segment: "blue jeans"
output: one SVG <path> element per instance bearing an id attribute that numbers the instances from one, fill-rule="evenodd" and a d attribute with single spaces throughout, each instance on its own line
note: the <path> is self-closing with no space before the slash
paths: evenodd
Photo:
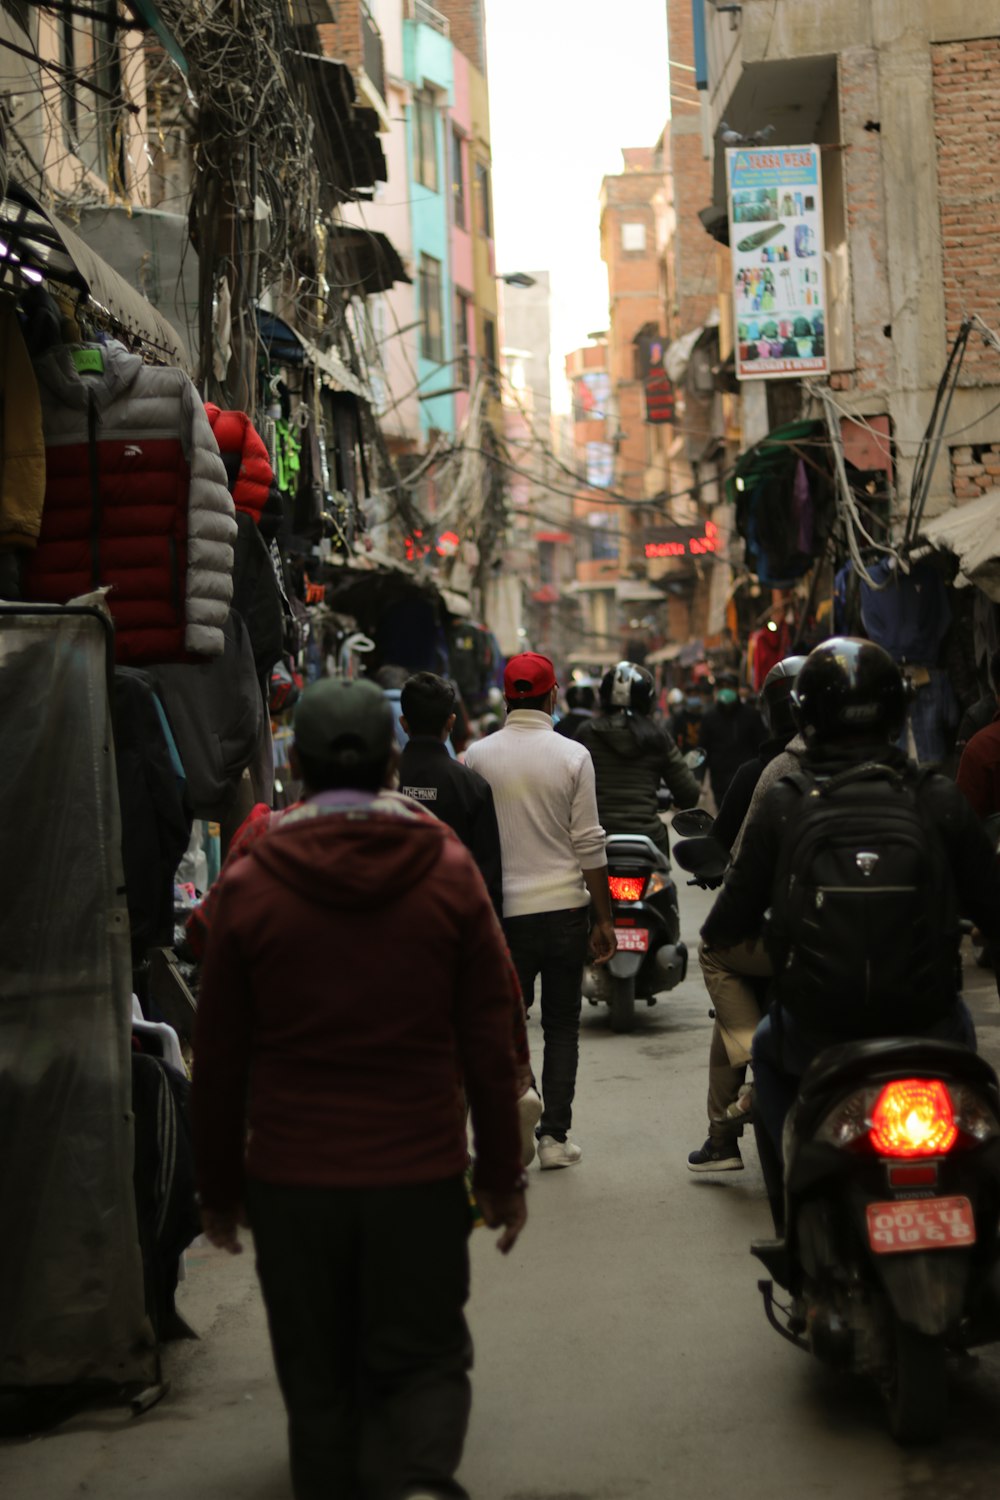
<path id="1" fill-rule="evenodd" d="M 774 1009 L 762 1019 L 755 1032 L 752 1045 L 752 1058 L 754 1077 L 754 1111 L 780 1161 L 782 1157 L 782 1137 L 785 1119 L 796 1097 L 800 1080 L 810 1064 L 822 1051 L 843 1039 L 821 1038 L 803 1031 L 785 1009 L 781 1011 L 776 1025 Z M 972 1017 L 964 1001 L 959 999 L 951 1014 L 933 1026 L 919 1033 L 923 1037 L 959 1042 L 976 1051 L 976 1035 Z"/>
<path id="2" fill-rule="evenodd" d="M 542 1081 L 543 1112 L 536 1134 L 564 1141 L 571 1126 L 578 1060 L 583 969 L 588 955 L 589 907 L 578 907 L 505 919 L 503 926 L 526 1006 L 531 1006 L 536 976 L 541 976 L 541 1018 L 544 1043 Z"/>

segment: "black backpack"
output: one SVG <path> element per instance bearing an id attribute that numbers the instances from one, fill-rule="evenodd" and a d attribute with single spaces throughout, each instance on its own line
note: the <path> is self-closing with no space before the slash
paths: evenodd
<path id="1" fill-rule="evenodd" d="M 815 778 L 803 771 L 783 779 L 799 789 L 803 800 L 781 847 L 772 898 L 770 943 L 776 958 L 776 996 L 805 1029 L 836 1039 L 917 1033 L 949 1014 L 959 989 L 957 896 L 945 853 L 935 827 L 919 807 L 921 776 L 866 762 L 829 778 Z"/>

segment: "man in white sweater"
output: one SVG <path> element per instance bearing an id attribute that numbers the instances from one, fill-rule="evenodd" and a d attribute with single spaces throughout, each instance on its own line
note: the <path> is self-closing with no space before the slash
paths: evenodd
<path id="1" fill-rule="evenodd" d="M 589 948 L 593 963 L 606 963 L 617 949 L 608 886 L 604 831 L 598 820 L 593 764 L 586 748 L 554 732 L 552 715 L 557 695 L 555 671 L 548 657 L 526 652 L 509 660 L 503 677 L 508 713 L 504 728 L 470 746 L 464 760 L 492 785 L 502 851 L 504 928 L 527 1006 L 532 1002 L 536 976 L 541 975 L 541 1014 L 544 1044 L 542 1083 L 543 1113 L 538 1128 L 538 1158 L 542 1169 L 571 1166 L 581 1160 L 581 1147 L 569 1139 L 578 1059 L 582 976 Z M 594 926 L 588 916 L 593 902 Z"/>

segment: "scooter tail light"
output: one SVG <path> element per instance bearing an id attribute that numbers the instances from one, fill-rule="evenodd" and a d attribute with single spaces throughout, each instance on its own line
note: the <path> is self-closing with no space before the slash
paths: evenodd
<path id="1" fill-rule="evenodd" d="M 941 1080 L 926 1080 L 921 1082 L 936 1084 L 949 1098 L 955 1131 L 949 1144 L 924 1145 L 921 1149 L 902 1151 L 885 1142 L 883 1135 L 878 1134 L 876 1111 L 888 1090 L 912 1085 L 916 1080 L 904 1080 L 897 1084 L 861 1090 L 846 1096 L 826 1117 L 816 1131 L 814 1139 L 840 1149 L 871 1150 L 881 1155 L 909 1159 L 943 1154 L 952 1149 L 977 1145 L 1000 1137 L 1000 1120 L 986 1097 L 969 1085 L 954 1085 L 949 1089 Z M 902 1095 L 894 1095 L 896 1101 L 901 1101 Z"/>
<path id="2" fill-rule="evenodd" d="M 647 881 L 647 876 L 617 876 L 611 875 L 609 879 L 610 898 L 615 901 L 636 902 L 642 899 Z"/>
<path id="3" fill-rule="evenodd" d="M 871 1122 L 871 1116 L 879 1091 L 875 1089 L 864 1089 L 845 1096 L 824 1119 L 815 1132 L 815 1140 L 842 1149 L 856 1148 L 862 1142 L 867 1143 Z"/>
<path id="4" fill-rule="evenodd" d="M 655 871 L 650 875 L 644 894 L 647 898 L 670 888 L 671 881 L 669 876 L 659 872 Z"/>
<path id="5" fill-rule="evenodd" d="M 960 1132 L 971 1142 L 981 1144 L 1000 1136 L 1000 1121 L 987 1099 L 979 1091 L 968 1085 L 961 1085 L 951 1091 L 955 1110 L 955 1120 Z"/>
<path id="6" fill-rule="evenodd" d="M 873 1149 L 881 1156 L 908 1158 L 942 1155 L 951 1150 L 959 1135 L 952 1098 L 946 1085 L 939 1079 L 914 1079 L 892 1080 L 881 1090 L 872 1114 L 870 1137 Z"/>

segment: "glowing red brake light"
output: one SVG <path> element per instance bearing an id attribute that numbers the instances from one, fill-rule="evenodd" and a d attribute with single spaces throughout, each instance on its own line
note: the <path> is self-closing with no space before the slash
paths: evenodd
<path id="1" fill-rule="evenodd" d="M 951 1096 L 943 1083 L 935 1079 L 908 1079 L 895 1081 L 883 1087 L 872 1113 L 870 1135 L 871 1145 L 880 1155 L 905 1158 L 940 1155 L 952 1149 L 958 1135 Z"/>
<path id="2" fill-rule="evenodd" d="M 612 900 L 619 901 L 640 901 L 644 891 L 647 877 L 643 876 L 630 877 L 620 876 L 609 876 L 609 887 Z"/>

